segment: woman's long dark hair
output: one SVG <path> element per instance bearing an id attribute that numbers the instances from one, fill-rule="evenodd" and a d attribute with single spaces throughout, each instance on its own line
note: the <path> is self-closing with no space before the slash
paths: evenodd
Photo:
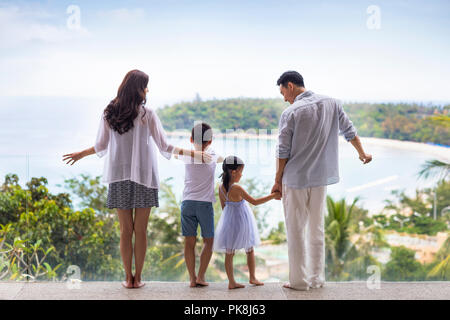
<path id="1" fill-rule="evenodd" d="M 235 156 L 229 156 L 224 159 L 222 167 L 223 171 L 223 173 L 218 177 L 220 178 L 221 177 L 222 178 L 222 182 L 226 191 L 228 192 L 230 180 L 231 180 L 231 172 L 232 170 L 236 170 L 242 166 L 244 166 L 244 162 L 239 158 Z"/>
<path id="2" fill-rule="evenodd" d="M 149 79 L 148 75 L 141 71 L 137 70 L 132 70 L 127 73 L 118 90 L 116 98 L 111 101 L 104 111 L 104 116 L 111 128 L 121 134 L 125 133 L 133 127 L 133 122 L 139 113 L 139 109 L 146 101 L 146 97 L 145 90 L 147 87 Z"/>

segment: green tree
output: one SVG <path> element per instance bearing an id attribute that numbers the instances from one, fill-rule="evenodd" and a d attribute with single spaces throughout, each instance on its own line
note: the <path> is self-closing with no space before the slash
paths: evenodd
<path id="1" fill-rule="evenodd" d="M 268 241 L 269 239 L 272 243 L 273 244 L 279 244 L 283 243 L 287 241 L 287 238 L 284 224 L 285 223 L 280 221 L 277 226 L 277 227 L 272 228 L 267 238 Z"/>
<path id="2" fill-rule="evenodd" d="M 429 271 L 427 275 L 427 279 L 446 281 L 450 280 L 450 237 L 447 237 L 446 241 L 444 242 L 442 246 L 437 253 L 433 264 L 433 268 Z"/>
<path id="3" fill-rule="evenodd" d="M 109 214 L 114 213 L 114 210 L 108 209 L 105 205 L 107 198 L 107 186 L 101 183 L 101 176 L 92 177 L 86 174 L 82 174 L 79 176 L 64 180 L 65 188 L 70 191 L 72 195 L 74 195 L 80 199 L 79 208 L 90 208 L 94 209 L 98 213 L 105 214 Z"/>
<path id="4" fill-rule="evenodd" d="M 355 199 L 352 204 L 348 208 L 344 198 L 337 202 L 336 202 L 329 196 L 327 196 L 327 209 L 328 213 L 325 219 L 326 267 L 327 275 L 327 279 L 334 280 L 347 280 L 350 276 L 345 269 L 346 263 L 355 259 L 359 256 L 356 247 L 350 240 L 350 235 L 351 225 L 350 223 L 353 210 L 358 199 Z"/>
<path id="5" fill-rule="evenodd" d="M 394 200 L 386 200 L 385 209 L 392 210 L 396 213 L 388 217 L 383 218 L 384 221 L 389 220 L 385 225 L 385 229 L 392 229 L 401 232 L 434 235 L 438 232 L 447 231 L 447 222 L 450 216 L 440 215 L 445 211 L 444 209 L 450 206 L 450 180 L 440 180 L 434 189 L 428 188 L 417 190 L 414 198 L 406 195 L 404 191 L 395 190 L 391 193 L 397 198 Z M 436 193 L 436 204 L 437 220 L 432 219 L 434 208 L 434 196 Z M 410 219 L 402 225 L 393 217 L 400 219 Z M 404 216 L 404 211 L 414 213 L 408 217 Z M 380 221 L 382 215 L 378 215 L 373 217 Z"/>
<path id="6" fill-rule="evenodd" d="M 392 281 L 407 281 L 424 280 L 425 275 L 423 266 L 419 262 L 415 260 L 415 251 L 408 249 L 403 246 L 398 247 L 392 247 L 391 257 L 390 261 L 386 264 L 385 268 L 382 273 L 382 279 Z"/>

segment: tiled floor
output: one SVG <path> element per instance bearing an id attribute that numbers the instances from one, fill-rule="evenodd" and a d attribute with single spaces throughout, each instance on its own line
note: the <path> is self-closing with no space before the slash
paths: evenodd
<path id="1" fill-rule="evenodd" d="M 343 300 L 376 299 L 450 299 L 450 282 L 381 282 L 379 289 L 368 289 L 366 282 L 327 282 L 323 288 L 306 291 L 297 291 L 283 288 L 281 283 L 277 282 L 267 283 L 259 287 L 247 285 L 244 289 L 228 290 L 227 283 L 211 283 L 209 287 L 199 288 L 190 288 L 187 283 L 173 282 L 147 282 L 145 287 L 138 289 L 124 289 L 119 282 L 85 282 L 79 283 L 79 287 L 65 283 L 43 282 L 28 283 L 10 282 L 0 282 L 0 299 L 27 300 L 39 299 L 50 300 L 63 300 L 67 299 L 82 300 L 150 300 L 154 299 L 161 300 L 270 300 L 285 300 L 289 299 L 300 300 L 310 300 L 336 299 Z"/>

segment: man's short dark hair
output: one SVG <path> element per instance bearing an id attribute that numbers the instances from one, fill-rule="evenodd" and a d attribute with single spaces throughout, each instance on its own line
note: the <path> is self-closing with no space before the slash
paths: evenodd
<path id="1" fill-rule="evenodd" d="M 203 145 L 212 140 L 212 130 L 211 126 L 206 123 L 201 122 L 203 123 L 198 123 L 193 127 L 191 132 L 191 136 L 195 144 L 199 145 Z"/>
<path id="2" fill-rule="evenodd" d="M 302 87 L 304 87 L 304 83 L 303 78 L 298 72 L 294 71 L 288 71 L 283 73 L 277 81 L 277 86 L 282 85 L 283 87 L 287 87 L 288 82 L 291 82 L 296 85 Z"/>

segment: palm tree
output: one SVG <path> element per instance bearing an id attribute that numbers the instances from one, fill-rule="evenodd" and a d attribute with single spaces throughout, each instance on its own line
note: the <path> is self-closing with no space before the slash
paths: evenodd
<path id="1" fill-rule="evenodd" d="M 422 178 L 427 179 L 431 177 L 438 177 L 438 182 L 446 179 L 449 174 L 450 170 L 450 163 L 444 162 L 435 159 L 426 161 L 421 170 L 418 174 L 418 179 Z M 437 211 L 436 213 L 437 207 L 437 185 L 434 189 L 434 193 L 433 216 L 436 221 Z"/>
<path id="2" fill-rule="evenodd" d="M 350 240 L 350 230 L 351 226 L 350 222 L 353 210 L 358 198 L 355 199 L 352 204 L 348 208 L 344 198 L 337 202 L 336 202 L 329 196 L 327 196 L 327 207 L 328 213 L 325 219 L 325 232 L 326 254 L 326 263 L 328 274 L 327 278 L 331 280 L 346 280 L 350 275 L 344 271 L 347 262 L 355 259 L 359 256 L 357 250 Z"/>
<path id="3" fill-rule="evenodd" d="M 438 182 L 435 188 L 434 193 L 434 203 L 433 207 L 434 211 L 434 217 L 436 220 L 437 199 L 437 195 L 436 193 L 439 182 L 446 180 L 450 172 L 450 163 L 445 162 L 434 159 L 426 161 L 421 170 L 418 174 L 419 178 L 427 179 L 430 177 L 438 177 Z M 450 238 L 447 239 L 442 246 L 436 255 L 436 261 L 438 262 L 434 268 L 427 274 L 427 278 L 438 278 L 441 280 L 448 280 L 450 277 Z"/>
<path id="4" fill-rule="evenodd" d="M 442 280 L 446 281 L 450 279 L 450 238 L 447 239 L 442 246 L 438 252 L 437 252 L 435 261 L 437 262 L 436 266 L 427 274 L 427 278 L 437 278 L 438 280 Z"/>
<path id="5" fill-rule="evenodd" d="M 450 171 L 450 163 L 445 162 L 434 159 L 435 160 L 429 160 L 425 162 L 426 163 L 422 165 L 422 168 L 417 177 L 427 179 L 429 178 L 439 176 L 438 180 L 445 180 L 447 177 Z"/>

